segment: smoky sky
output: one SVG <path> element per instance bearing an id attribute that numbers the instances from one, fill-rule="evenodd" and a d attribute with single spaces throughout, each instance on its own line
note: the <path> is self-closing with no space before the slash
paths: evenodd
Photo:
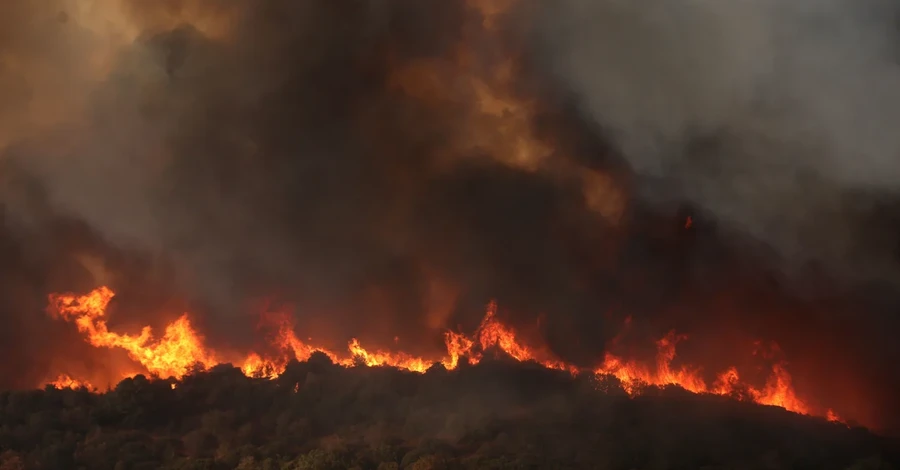
<path id="1" fill-rule="evenodd" d="M 653 179 L 643 193 L 658 202 L 687 199 L 713 213 L 720 220 L 776 248 L 786 270 L 817 262 L 850 278 L 895 277 L 896 221 L 889 215 L 897 201 L 900 143 L 893 129 L 900 103 L 896 2 L 879 0 L 853 1 L 840 0 L 783 2 L 762 0 L 722 3 L 710 1 L 659 1 L 643 2 L 570 0 L 547 10 L 540 37 L 549 41 L 545 66 L 554 77 L 579 96 L 581 110 L 617 145 L 637 173 Z"/>
<path id="2" fill-rule="evenodd" d="M 492 35 L 471 35 L 484 19 L 464 2 L 407 0 L 334 2 L 325 0 L 240 2 L 203 0 L 15 2 L 0 9 L 0 62 L 4 228 L 2 240 L 5 334 L 20 359 L 0 377 L 4 385 L 28 386 L 45 373 L 62 342 L 70 352 L 84 346 L 68 326 L 55 323 L 41 313 L 47 292 L 86 289 L 105 282 L 121 293 L 111 322 L 156 324 L 189 308 L 209 343 L 218 347 L 251 347 L 256 318 L 247 313 L 264 301 L 289 306 L 302 332 L 339 344 L 352 336 L 382 344 L 395 336 L 411 352 L 434 350 L 444 328 L 474 329 L 490 298 L 526 333 L 543 337 L 557 353 L 587 364 L 599 357 L 628 314 L 640 320 L 648 339 L 670 328 L 690 330 L 712 347 L 724 338 L 766 336 L 811 369 L 810 383 L 839 372 L 863 382 L 869 396 L 890 396 L 882 370 L 899 356 L 884 332 L 893 322 L 896 226 L 894 114 L 896 110 L 894 9 L 889 2 L 662 2 L 519 2 Z M 487 148 L 463 147 L 474 103 L 463 92 L 435 107 L 393 84 L 392 75 L 403 65 L 455 56 L 462 43 L 477 63 L 513 55 L 522 62 L 514 92 L 539 100 L 532 131 L 555 152 L 538 168 L 516 167 Z M 598 214 L 571 168 L 613 175 L 629 198 L 627 210 L 618 222 Z M 691 230 L 683 226 L 688 213 L 697 219 Z M 837 372 L 813 361 L 825 357 Z"/>

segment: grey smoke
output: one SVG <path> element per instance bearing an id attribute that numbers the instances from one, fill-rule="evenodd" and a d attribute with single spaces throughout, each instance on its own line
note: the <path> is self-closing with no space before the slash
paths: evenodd
<path id="1" fill-rule="evenodd" d="M 655 181 L 644 189 L 655 201 L 690 200 L 734 229 L 747 232 L 775 247 L 791 268 L 811 261 L 858 274 L 882 276 L 888 270 L 897 234 L 871 214 L 876 207 L 900 196 L 900 76 L 897 2 L 886 0 L 741 0 L 726 2 L 711 0 L 562 0 L 547 8 L 538 34 L 553 76 L 577 95 L 583 111 L 615 144 L 636 172 Z"/>

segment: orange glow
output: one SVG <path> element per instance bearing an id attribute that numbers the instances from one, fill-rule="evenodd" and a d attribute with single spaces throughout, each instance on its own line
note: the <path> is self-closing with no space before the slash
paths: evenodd
<path id="1" fill-rule="evenodd" d="M 447 330 L 444 335 L 446 353 L 440 357 L 418 357 L 407 353 L 364 348 L 357 339 L 351 339 L 345 352 L 333 351 L 299 340 L 289 317 L 281 314 L 264 315 L 264 323 L 275 328 L 269 339 L 269 350 L 277 351 L 267 355 L 251 352 L 236 362 L 247 377 L 273 379 L 282 374 L 290 360 L 307 361 L 316 351 L 325 354 L 334 363 L 345 367 L 368 366 L 387 366 L 423 374 L 435 364 L 441 364 L 448 370 L 456 369 L 464 358 L 471 364 L 476 364 L 492 351 L 501 351 L 516 361 L 533 361 L 547 368 L 577 374 L 584 372 L 617 377 L 629 395 L 640 394 L 643 386 L 677 386 L 694 393 L 732 396 L 766 405 L 776 406 L 801 414 L 819 414 L 834 422 L 842 419 L 831 409 L 817 411 L 797 395 L 792 385 L 792 379 L 783 363 L 775 362 L 764 385 L 758 389 L 742 381 L 737 368 L 731 367 L 720 373 L 710 385 L 705 382 L 700 368 L 685 365 L 675 366 L 676 345 L 688 337 L 672 331 L 656 342 L 657 352 L 655 363 L 648 364 L 607 353 L 601 365 L 589 372 L 555 357 L 544 348 L 525 344 L 513 329 L 498 318 L 497 304 L 491 302 L 479 326 L 471 336 Z M 50 313 L 58 318 L 73 322 L 89 343 L 97 347 L 124 349 L 132 360 L 144 367 L 151 376 L 181 378 L 195 368 L 202 370 L 224 362 L 212 350 L 206 349 L 201 338 L 193 329 L 186 313 L 168 325 L 162 338 L 154 339 L 148 326 L 137 336 L 122 335 L 108 330 L 106 324 L 106 308 L 115 294 L 105 285 L 86 295 L 54 294 L 50 296 Z M 60 388 L 92 387 L 89 383 L 61 374 L 51 385 Z M 771 359 L 778 350 L 774 344 L 765 352 L 758 344 L 752 355 Z"/>

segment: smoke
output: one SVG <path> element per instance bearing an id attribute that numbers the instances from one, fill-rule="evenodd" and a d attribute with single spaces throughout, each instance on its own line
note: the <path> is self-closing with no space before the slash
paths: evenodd
<path id="1" fill-rule="evenodd" d="M 452 58 L 468 25 L 480 25 L 482 14 L 460 2 L 359 2 L 339 7 L 328 1 L 202 2 L 59 2 L 14 5 L 2 16 L 11 26 L 2 43 L 6 79 L 19 87 L 4 87 L 4 120 L 15 123 L 3 137 L 5 223 L 19 244 L 14 250 L 35 249 L 45 262 L 81 266 L 52 285 L 53 289 L 83 289 L 91 283 L 111 283 L 124 303 L 169 295 L 188 297 L 210 339 L 228 337 L 228 346 L 245 346 L 256 320 L 246 312 L 262 297 L 294 305 L 300 328 L 339 342 L 349 335 L 382 340 L 400 336 L 400 345 L 414 350 L 440 345 L 442 328 L 477 325 L 487 301 L 496 296 L 531 322 L 538 312 L 564 309 L 594 311 L 596 294 L 576 287 L 587 268 L 566 242 L 584 247 L 608 237 L 602 230 L 607 224 L 585 201 L 578 182 L 593 174 L 581 171 L 560 176 L 541 169 L 517 167 L 479 145 L 457 145 L 468 137 L 473 102 L 453 102 L 437 108 L 393 83 L 398 67 L 430 59 L 454 74 Z M 61 250 L 38 249 L 30 240 L 55 226 L 59 240 L 76 239 L 61 220 L 83 227 L 97 243 L 70 242 Z M 433 344 L 416 344 L 423 330 L 433 332 Z M 592 187 L 602 196 L 599 173 Z M 488 145 L 503 140 L 491 135 Z M 51 289 L 44 283 L 35 292 Z"/>
<path id="2" fill-rule="evenodd" d="M 879 0 L 776 1 L 756 0 L 733 2 L 660 0 L 647 2 L 566 0 L 544 11 L 538 42 L 546 49 L 545 63 L 557 81 L 578 96 L 583 113 L 614 143 L 636 172 L 648 179 L 644 195 L 658 203 L 688 199 L 731 227 L 772 245 L 785 261 L 785 268 L 792 270 L 812 262 L 857 280 L 887 277 L 896 280 L 896 220 L 885 221 L 886 207 L 896 206 L 900 163 L 900 138 L 893 130 L 900 108 L 896 2 Z"/>

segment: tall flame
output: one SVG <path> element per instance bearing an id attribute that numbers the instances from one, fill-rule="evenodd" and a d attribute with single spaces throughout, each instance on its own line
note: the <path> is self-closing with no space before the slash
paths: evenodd
<path id="1" fill-rule="evenodd" d="M 186 314 L 167 326 L 162 338 L 154 339 L 151 328 L 145 326 L 138 336 L 109 332 L 105 318 L 107 306 L 115 295 L 110 288 L 103 286 L 84 296 L 78 296 L 66 294 L 53 294 L 49 297 L 52 313 L 65 320 L 74 322 L 80 332 L 85 334 L 89 343 L 95 347 L 118 348 L 126 350 L 131 359 L 142 365 L 152 374 L 165 377 L 170 376 L 180 378 L 186 374 L 196 365 L 208 367 L 216 363 L 213 353 L 203 347 L 202 340 L 193 329 Z"/>

